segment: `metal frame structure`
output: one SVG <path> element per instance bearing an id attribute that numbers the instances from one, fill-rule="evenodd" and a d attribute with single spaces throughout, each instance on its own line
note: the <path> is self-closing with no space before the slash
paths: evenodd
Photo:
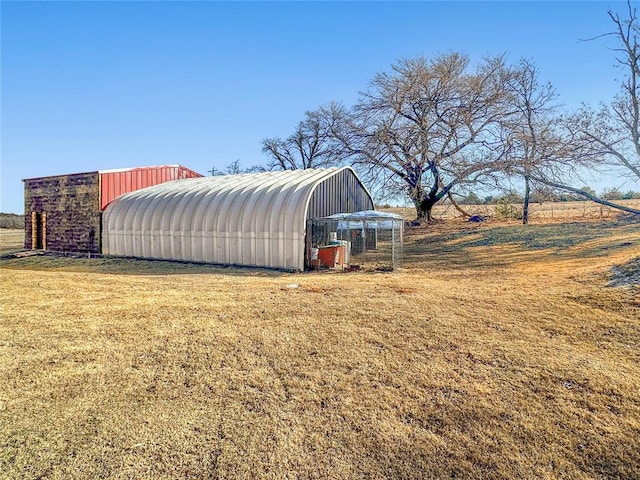
<path id="1" fill-rule="evenodd" d="M 351 270 L 363 268 L 367 269 L 390 270 L 401 267 L 403 262 L 403 235 L 404 221 L 399 215 L 371 210 L 348 213 L 340 213 L 325 217 L 309 219 L 307 223 L 307 268 L 313 269 L 324 268 L 347 269 Z"/>

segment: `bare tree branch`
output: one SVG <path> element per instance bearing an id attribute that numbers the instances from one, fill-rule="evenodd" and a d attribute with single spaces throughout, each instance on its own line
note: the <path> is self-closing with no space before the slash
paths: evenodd
<path id="1" fill-rule="evenodd" d="M 635 7 L 628 0 L 626 17 L 610 9 L 608 13 L 615 30 L 592 38 L 615 37 L 619 46 L 613 49 L 617 64 L 622 67 L 624 76 L 620 83 L 620 90 L 609 106 L 604 106 L 597 112 L 586 108 L 573 118 L 575 125 L 582 126 L 579 130 L 583 136 L 582 140 L 596 151 L 607 156 L 611 162 L 623 166 L 636 180 L 640 180 L 640 94 L 639 90 L 640 72 L 640 24 Z"/>
<path id="2" fill-rule="evenodd" d="M 633 214 L 640 215 L 640 210 L 635 209 L 619 204 L 614 203 L 600 198 L 587 191 L 551 181 L 542 177 L 532 175 L 531 178 L 535 181 L 554 188 L 568 191 L 575 193 L 591 200 L 594 202 Z"/>
<path id="3" fill-rule="evenodd" d="M 331 134 L 331 126 L 324 123 L 325 119 L 320 110 L 312 112 L 306 112 L 305 119 L 298 124 L 293 134 L 286 139 L 274 138 L 263 139 L 262 150 L 269 158 L 269 169 L 290 170 L 327 167 L 339 164 L 344 156 Z"/>
<path id="4" fill-rule="evenodd" d="M 350 111 L 342 108 L 333 111 L 332 131 L 355 166 L 369 179 L 381 182 L 394 192 L 403 192 L 413 201 L 418 219 L 431 219 L 431 208 L 456 185 L 465 182 L 467 176 L 485 171 L 488 175 L 495 166 L 489 160 L 495 147 L 493 129 L 498 129 L 498 121 L 505 114 L 507 70 L 501 57 L 485 59 L 474 72 L 470 71 L 469 58 L 457 52 L 439 56 L 430 61 L 423 58 L 403 60 L 393 65 L 390 72 L 380 73 L 375 76 L 368 90 L 361 95 L 358 103 Z"/>

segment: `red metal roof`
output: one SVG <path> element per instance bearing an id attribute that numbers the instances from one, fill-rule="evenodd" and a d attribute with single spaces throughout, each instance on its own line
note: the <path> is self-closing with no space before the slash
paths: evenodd
<path id="1" fill-rule="evenodd" d="M 102 170 L 98 172 L 100 176 L 100 204 L 101 210 L 104 210 L 109 203 L 117 197 L 125 193 L 137 190 L 169 181 L 181 179 L 202 177 L 203 175 L 189 169 L 180 165 L 165 165 L 160 166 L 107 170 Z"/>

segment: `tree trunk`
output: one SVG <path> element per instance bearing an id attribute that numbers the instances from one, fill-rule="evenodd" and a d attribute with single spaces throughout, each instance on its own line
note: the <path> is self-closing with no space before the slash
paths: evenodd
<path id="1" fill-rule="evenodd" d="M 523 212 L 522 223 L 526 225 L 528 222 L 529 205 L 530 199 L 530 180 L 528 175 L 524 175 L 525 183 L 525 190 L 524 197 Z"/>
<path id="2" fill-rule="evenodd" d="M 428 195 L 423 198 L 418 200 L 414 199 L 414 203 L 416 210 L 416 221 L 420 223 L 425 222 L 423 221 L 430 222 L 433 220 L 432 213 L 432 209 L 435 203 L 434 199 L 431 199 Z"/>
<path id="3" fill-rule="evenodd" d="M 431 222 L 433 218 L 431 212 L 432 208 L 428 207 L 424 209 L 421 207 L 417 207 L 416 210 L 417 218 L 416 216 L 416 221 L 420 223 L 425 222 Z"/>
<path id="4" fill-rule="evenodd" d="M 464 216 L 470 218 L 472 215 L 467 212 L 456 202 L 451 193 L 451 191 L 447 192 L 447 194 L 450 201 L 456 210 Z"/>

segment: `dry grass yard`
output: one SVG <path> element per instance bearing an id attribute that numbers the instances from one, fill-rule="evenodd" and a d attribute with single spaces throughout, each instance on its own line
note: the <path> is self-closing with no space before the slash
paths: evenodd
<path id="1" fill-rule="evenodd" d="M 6 229 L 0 229 L 0 255 L 12 252 L 22 248 L 24 244 L 24 230 Z"/>
<path id="2" fill-rule="evenodd" d="M 640 479 L 640 222 L 610 217 L 536 224 L 447 222 L 408 231 L 405 240 L 405 269 L 391 273 L 287 273 L 131 260 L 37 256 L 2 260 L 0 274 L 0 477 L 10 479 L 126 478 L 299 479 L 424 479 L 429 478 Z"/>

